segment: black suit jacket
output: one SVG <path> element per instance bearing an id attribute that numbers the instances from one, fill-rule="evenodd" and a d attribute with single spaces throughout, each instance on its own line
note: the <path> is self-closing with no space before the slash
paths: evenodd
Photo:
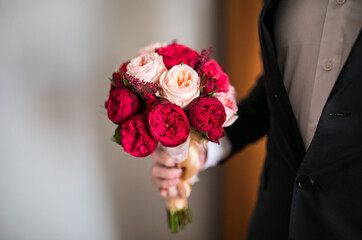
<path id="1" fill-rule="evenodd" d="M 263 167 L 257 204 L 251 219 L 248 234 L 248 239 L 288 239 L 292 240 L 335 239 L 362 240 L 362 234 L 362 53 L 362 37 L 360 33 L 342 70 L 323 110 L 313 139 L 308 150 L 305 150 L 298 126 L 291 107 L 281 74 L 278 68 L 272 36 L 272 15 L 277 1 L 266 1 L 259 20 L 259 31 L 264 69 L 264 76 L 260 78 L 257 84 L 246 99 L 239 104 L 239 119 L 231 126 L 225 129 L 233 145 L 233 152 L 239 151 L 246 145 L 267 134 L 267 156 Z"/>

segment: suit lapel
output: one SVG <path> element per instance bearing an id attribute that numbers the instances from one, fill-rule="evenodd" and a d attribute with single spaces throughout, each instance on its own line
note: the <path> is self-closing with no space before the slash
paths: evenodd
<path id="1" fill-rule="evenodd" d="M 272 37 L 273 13 L 278 1 L 276 0 L 266 0 L 265 5 L 261 13 L 259 23 L 259 33 L 264 67 L 265 83 L 267 93 L 271 103 L 269 104 L 270 110 L 275 118 L 276 118 L 280 128 L 289 143 L 291 154 L 295 157 L 291 161 L 293 167 L 297 169 L 305 155 L 305 149 L 298 125 L 291 106 L 286 89 L 285 88 L 280 70 L 278 64 L 274 45 Z"/>
<path id="2" fill-rule="evenodd" d="M 323 109 L 315 136 L 301 165 L 300 170 L 321 168 L 331 163 L 337 159 L 344 159 L 352 153 L 360 151 L 360 135 L 357 128 L 351 130 L 347 126 L 357 126 L 362 110 L 362 106 L 360 98 L 362 87 L 362 32 L 361 30 L 348 58 L 335 84 Z M 317 162 L 312 160 L 318 159 Z"/>
<path id="3" fill-rule="evenodd" d="M 358 79 L 362 68 L 362 30 L 360 30 L 359 34 L 351 50 L 350 54 L 345 63 L 329 96 L 327 103 L 331 100 L 336 93 L 345 86 L 349 84 L 352 80 L 357 79 Z"/>

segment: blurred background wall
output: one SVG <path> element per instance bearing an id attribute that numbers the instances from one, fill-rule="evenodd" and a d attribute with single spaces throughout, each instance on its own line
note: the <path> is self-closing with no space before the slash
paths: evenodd
<path id="1" fill-rule="evenodd" d="M 240 99 L 246 97 L 251 88 L 255 85 L 257 79 L 262 73 L 262 66 L 260 56 L 260 51 L 257 24 L 259 15 L 262 5 L 262 0 L 249 1 L 239 0 L 223 0 L 225 37 L 224 40 L 224 51 L 225 66 L 232 82 L 237 90 Z M 223 205 L 224 210 L 222 214 L 223 236 L 225 240 L 245 239 L 250 218 L 256 201 L 259 182 L 259 177 L 265 154 L 265 138 L 264 138 L 248 146 L 242 151 L 234 156 L 225 164 L 222 195 L 223 195 Z"/>
<path id="2" fill-rule="evenodd" d="M 243 239 L 255 200 L 264 142 L 256 144 L 221 167 L 211 169 L 200 174 L 201 181 L 195 185 L 190 201 L 195 221 L 179 234 L 171 235 L 167 227 L 164 201 L 150 182 L 150 169 L 152 162 L 151 158 L 137 159 L 125 154 L 120 146 L 108 141 L 116 127 L 106 118 L 106 111 L 102 106 L 107 97 L 109 85 L 106 75 L 111 75 L 117 65 L 134 57 L 138 49 L 152 42 L 170 42 L 174 39 L 199 51 L 211 45 L 215 48 L 214 56 L 225 68 L 242 99 L 252 86 L 261 71 L 260 66 L 256 24 L 262 1 L 215 0 L 36 0 L 0 0 L 0 188 L 0 240 L 93 240 L 184 239 L 194 240 L 232 239 Z"/>
<path id="3" fill-rule="evenodd" d="M 213 45 L 217 55 L 221 50 L 217 44 L 218 25 L 221 15 L 214 0 L 61 0 L 0 0 L 0 108 L 1 112 L 0 127 L 0 240 L 52 240 L 175 239 L 221 239 L 220 208 L 221 169 L 213 169 L 201 175 L 202 181 L 195 186 L 190 202 L 193 209 L 195 222 L 179 235 L 171 235 L 167 227 L 164 201 L 150 182 L 151 158 L 137 159 L 124 153 L 120 146 L 108 141 L 116 127 L 106 118 L 106 112 L 101 106 L 107 98 L 109 83 L 105 75 L 111 75 L 117 65 L 135 56 L 139 48 L 156 41 L 170 42 L 174 39 L 197 50 Z"/>

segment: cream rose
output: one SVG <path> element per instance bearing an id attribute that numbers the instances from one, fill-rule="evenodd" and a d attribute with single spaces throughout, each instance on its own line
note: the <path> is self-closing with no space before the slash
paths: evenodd
<path id="1" fill-rule="evenodd" d="M 187 65 L 183 64 L 184 65 L 176 65 L 171 68 L 168 72 L 163 73 L 160 79 L 160 85 L 161 89 L 160 96 L 165 98 L 170 101 L 178 105 L 182 108 L 185 108 L 192 100 L 200 95 L 199 87 L 200 85 L 200 79 L 196 71 Z"/>
<path id="2" fill-rule="evenodd" d="M 234 88 L 230 85 L 227 93 L 223 92 L 219 92 L 214 95 L 223 105 L 225 109 L 226 115 L 226 119 L 222 127 L 227 127 L 231 125 L 236 121 L 238 117 L 237 113 L 238 109 L 236 101 L 236 92 Z"/>
<path id="3" fill-rule="evenodd" d="M 149 54 L 143 54 L 131 60 L 129 64 L 127 66 L 127 73 L 141 80 L 148 82 L 158 83 L 160 77 L 162 73 L 163 73 L 167 70 L 163 62 L 162 57 L 156 53 L 153 53 Z"/>
<path id="4" fill-rule="evenodd" d="M 156 42 L 157 43 L 153 43 L 143 48 L 139 49 L 139 51 L 138 51 L 136 56 L 139 56 L 143 54 L 147 54 L 154 53 L 155 51 L 155 49 L 167 46 L 167 44 L 166 43 L 162 43 Z"/>

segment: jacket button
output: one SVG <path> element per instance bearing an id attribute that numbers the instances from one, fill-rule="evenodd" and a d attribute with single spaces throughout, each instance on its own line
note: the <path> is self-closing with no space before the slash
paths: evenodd
<path id="1" fill-rule="evenodd" d="M 302 175 L 303 176 L 299 176 L 296 180 L 296 183 L 299 188 L 303 190 L 308 190 L 312 188 L 314 184 L 313 180 L 310 177 Z"/>

